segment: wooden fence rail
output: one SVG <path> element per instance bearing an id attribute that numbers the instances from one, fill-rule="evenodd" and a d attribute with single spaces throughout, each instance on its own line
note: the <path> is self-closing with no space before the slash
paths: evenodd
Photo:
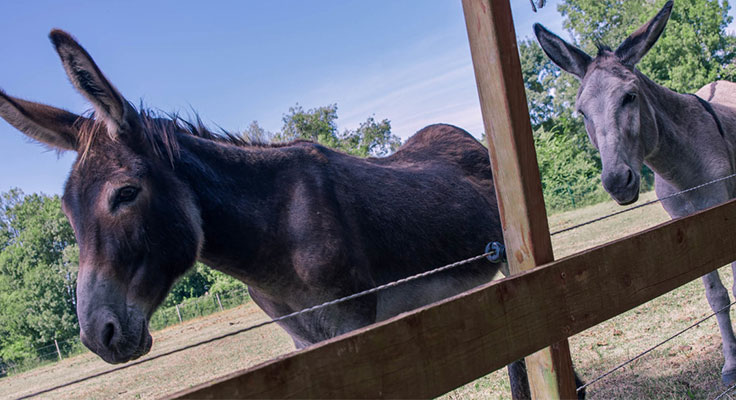
<path id="1" fill-rule="evenodd" d="M 174 398 L 367 398 L 387 397 L 400 398 L 435 397 L 498 369 L 510 362 L 595 325 L 657 297 L 736 259 L 736 200 L 714 208 L 545 265 L 511 278 L 494 282 L 469 292 L 279 358 L 173 395 Z"/>

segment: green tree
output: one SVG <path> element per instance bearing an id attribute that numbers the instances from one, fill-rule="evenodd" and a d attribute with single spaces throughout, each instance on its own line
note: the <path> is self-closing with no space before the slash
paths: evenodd
<path id="1" fill-rule="evenodd" d="M 0 250 L 0 358 L 6 361 L 19 361 L 39 354 L 39 348 L 53 343 L 54 339 L 62 340 L 76 336 L 79 330 L 75 309 L 76 264 L 78 259 L 73 232 L 61 210 L 59 196 L 24 195 L 16 188 L 3 196 L 1 211 L 3 246 Z"/>
<path id="2" fill-rule="evenodd" d="M 680 92 L 693 92 L 708 83 L 718 79 L 734 79 L 732 62 L 735 56 L 736 41 L 734 36 L 726 32 L 726 28 L 733 18 L 727 15 L 730 7 L 727 1 L 711 0 L 678 0 L 675 4 L 669 21 L 662 37 L 636 67 L 658 83 Z M 565 17 L 564 26 L 573 37 L 576 44 L 590 54 L 595 54 L 596 43 L 608 44 L 613 47 L 619 44 L 638 27 L 651 18 L 664 5 L 665 0 L 650 1 L 646 0 L 605 0 L 567 0 L 558 6 L 558 11 Z"/>
<path id="3" fill-rule="evenodd" d="M 391 134 L 391 128 L 390 123 L 386 118 L 380 122 L 376 122 L 373 117 L 369 117 L 365 122 L 361 123 L 357 130 L 353 131 L 346 130 L 340 138 L 338 148 L 354 155 L 362 157 L 375 156 L 379 157 L 388 155 L 396 151 L 401 144 L 401 140 L 396 136 Z"/>
<path id="4" fill-rule="evenodd" d="M 535 145 L 540 172 L 543 192 L 546 205 L 549 209 L 556 210 L 573 208 L 603 200 L 607 198 L 599 179 L 600 169 L 596 162 L 584 152 L 577 149 L 575 145 L 575 137 L 559 131 L 550 131 L 540 127 L 535 133 Z"/>
<path id="5" fill-rule="evenodd" d="M 530 39 L 519 42 L 520 59 L 532 126 L 535 131 L 539 128 L 561 132 L 565 132 L 574 137 L 574 145 L 595 159 L 598 155 L 594 148 L 588 142 L 583 123 L 574 113 L 575 96 L 579 87 L 578 81 L 569 74 L 565 73 L 548 58 L 535 40 Z"/>
<path id="6" fill-rule="evenodd" d="M 338 117 L 336 104 L 316 108 L 305 111 L 301 105 L 298 104 L 289 108 L 289 112 L 283 116 L 283 129 L 277 137 L 281 140 L 287 140 L 304 139 L 311 140 L 332 148 L 337 148 L 339 144 L 336 121 Z"/>
<path id="7" fill-rule="evenodd" d="M 195 266 L 191 269 L 175 283 L 161 306 L 162 307 L 170 307 L 180 303 L 185 299 L 195 297 L 199 297 L 207 293 L 213 282 L 210 272 L 208 267 L 198 262 Z"/>
<path id="8" fill-rule="evenodd" d="M 569 110 L 565 103 L 561 103 L 562 99 L 569 101 L 565 96 L 560 95 L 559 88 L 563 86 L 564 74 L 544 53 L 542 49 L 534 39 L 527 39 L 519 42 L 518 46 L 519 50 L 522 73 L 526 92 L 532 126 L 535 128 L 552 122 L 554 117 Z"/>
<path id="9" fill-rule="evenodd" d="M 210 293 L 224 293 L 231 292 L 235 290 L 241 290 L 246 288 L 246 286 L 243 282 L 239 280 L 234 277 L 213 269 L 209 269 L 210 274 L 212 283 L 210 289 Z"/>
<path id="10" fill-rule="evenodd" d="M 171 307 L 184 301 L 189 298 L 194 298 L 202 296 L 208 293 L 219 293 L 246 288 L 245 284 L 235 278 L 218 271 L 214 270 L 199 262 L 178 280 L 171 290 L 160 307 Z"/>
<path id="11" fill-rule="evenodd" d="M 252 121 L 250 125 L 243 131 L 242 136 L 247 140 L 252 143 L 267 143 L 271 142 L 274 138 L 274 134 L 271 132 L 261 127 L 257 121 Z"/>
<path id="12" fill-rule="evenodd" d="M 385 156 L 396 150 L 400 146 L 401 142 L 399 138 L 391 133 L 390 121 L 386 119 L 378 122 L 371 116 L 354 131 L 345 130 L 341 135 L 338 130 L 336 121 L 338 117 L 336 104 L 316 108 L 305 111 L 299 104 L 289 109 L 289 113 L 284 115 L 283 120 L 284 124 L 281 132 L 275 135 L 276 139 L 282 141 L 301 139 L 311 140 L 332 148 L 340 150 L 350 154 L 362 157 L 373 156 Z"/>

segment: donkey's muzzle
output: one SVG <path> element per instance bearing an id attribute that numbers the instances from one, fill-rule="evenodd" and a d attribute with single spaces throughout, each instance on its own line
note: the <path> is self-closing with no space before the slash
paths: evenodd
<path id="1" fill-rule="evenodd" d="M 103 307 L 94 311 L 85 327 L 81 331 L 80 336 L 83 344 L 107 362 L 113 364 L 126 362 L 137 358 L 145 354 L 151 349 L 152 339 L 148 330 L 145 317 L 136 309 L 128 308 L 126 315 L 119 316 L 109 308 Z"/>
<path id="2" fill-rule="evenodd" d="M 604 171 L 602 175 L 602 182 L 605 189 L 616 202 L 621 205 L 627 205 L 633 203 L 638 200 L 639 193 L 640 179 L 639 174 L 635 173 L 631 168 L 627 167 L 614 171 Z"/>

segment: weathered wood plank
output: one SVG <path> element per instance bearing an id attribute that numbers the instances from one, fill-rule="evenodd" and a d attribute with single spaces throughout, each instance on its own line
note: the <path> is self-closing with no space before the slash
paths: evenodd
<path id="1" fill-rule="evenodd" d="M 509 1 L 462 0 L 483 118 L 494 177 L 496 191 L 511 273 L 516 274 L 554 260 L 533 139 L 511 11 Z M 528 356 L 526 362 L 532 395 L 536 399 L 575 398 L 575 384 L 570 354 L 564 350 L 569 348 L 565 338 L 555 352 L 546 349 Z"/>
<path id="2" fill-rule="evenodd" d="M 489 284 L 453 298 L 348 334 L 174 395 L 185 398 L 427 398 L 437 396 L 499 368 L 514 360 L 582 331 L 661 295 L 736 259 L 736 200 L 726 204 L 552 263 L 504 280 Z"/>
<path id="3" fill-rule="evenodd" d="M 509 2 L 484 0 L 463 0 L 466 22 L 478 91 L 494 176 L 506 245 L 509 250 L 510 267 L 519 268 L 518 272 L 532 268 L 552 260 L 553 255 L 532 134 Z"/>

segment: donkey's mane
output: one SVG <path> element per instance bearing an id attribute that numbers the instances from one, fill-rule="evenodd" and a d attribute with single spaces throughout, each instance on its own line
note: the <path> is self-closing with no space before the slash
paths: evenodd
<path id="1" fill-rule="evenodd" d="M 613 52 L 612 48 L 598 39 L 594 41 L 594 45 L 596 46 L 597 52 L 597 56 L 600 56 L 606 53 L 611 53 Z"/>
<path id="2" fill-rule="evenodd" d="M 167 156 L 171 162 L 179 155 L 179 144 L 177 136 L 182 134 L 222 144 L 246 148 L 258 147 L 267 148 L 283 147 L 298 143 L 310 141 L 301 139 L 285 142 L 268 142 L 231 132 L 219 127 L 219 132 L 214 132 L 203 123 L 199 115 L 195 111 L 193 118 L 184 118 L 178 112 L 168 113 L 148 108 L 140 105 L 138 113 L 143 135 L 155 154 L 160 157 Z M 104 127 L 104 123 L 95 118 L 94 110 L 84 114 L 78 123 L 79 130 L 78 149 L 81 160 L 85 159 L 91 144 Z"/>

